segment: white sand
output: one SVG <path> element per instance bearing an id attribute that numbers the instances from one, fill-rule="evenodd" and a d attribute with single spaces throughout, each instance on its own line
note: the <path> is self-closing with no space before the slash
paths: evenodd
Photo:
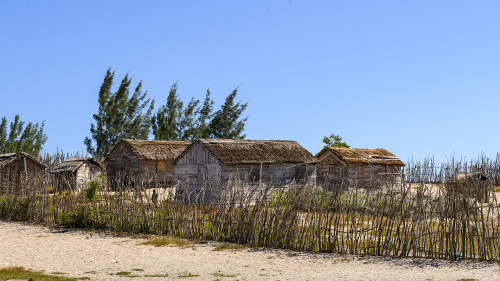
<path id="1" fill-rule="evenodd" d="M 63 272 L 70 277 L 88 277 L 92 280 L 170 280 L 174 279 L 189 280 L 366 280 L 456 280 L 463 278 L 472 278 L 482 280 L 500 280 L 500 266 L 494 263 L 437 261 L 421 259 L 395 259 L 376 257 L 342 256 L 338 255 L 298 253 L 286 251 L 246 249 L 237 251 L 213 251 L 215 244 L 195 244 L 192 248 L 166 247 L 155 247 L 147 245 L 138 245 L 142 239 L 59 229 L 18 223 L 0 222 L 0 267 L 19 266 L 48 273 L 55 272 Z M 128 271 L 135 275 L 169 274 L 167 278 L 149 277 L 128 278 L 112 275 L 121 271 Z M 181 277 L 189 274 L 200 276 L 194 277 Z M 225 277 L 220 275 L 235 275 L 237 277 Z M 139 268 L 145 271 L 132 271 Z"/>

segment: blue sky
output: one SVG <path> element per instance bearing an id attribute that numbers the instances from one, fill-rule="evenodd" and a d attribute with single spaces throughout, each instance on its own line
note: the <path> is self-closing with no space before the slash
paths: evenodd
<path id="1" fill-rule="evenodd" d="M 322 148 L 322 137 L 333 133 L 341 135 L 350 146 L 364 148 L 386 148 L 404 160 L 433 156 L 439 161 L 451 156 L 472 158 L 481 153 L 494 157 L 499 150 L 500 66 L 500 2 L 494 1 L 237 1 L 39 1 L 6 0 L 0 2 L 0 96 L 1 114 L 10 120 L 18 113 L 25 121 L 46 122 L 46 151 L 53 152 L 58 148 L 68 152 L 84 150 L 83 139 L 88 136 L 93 113 L 97 112 L 97 93 L 108 66 L 116 71 L 118 82 L 127 72 L 133 77 L 133 86 L 140 81 L 158 106 L 165 103 L 170 86 L 178 81 L 180 95 L 186 101 L 191 97 L 202 99 L 209 87 L 218 107 L 234 87 L 239 87 L 239 99 L 248 102 L 246 134 L 249 139 L 294 139 L 315 154 Z"/>

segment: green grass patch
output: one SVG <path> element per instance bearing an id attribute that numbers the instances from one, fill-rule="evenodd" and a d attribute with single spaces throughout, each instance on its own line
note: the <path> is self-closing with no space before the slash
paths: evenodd
<path id="1" fill-rule="evenodd" d="M 81 278 L 77 278 L 77 280 L 90 280 L 90 278 L 88 277 L 79 277 Z"/>
<path id="2" fill-rule="evenodd" d="M 52 272 L 49 274 L 58 275 L 66 274 L 68 273 L 60 272 Z"/>
<path id="3" fill-rule="evenodd" d="M 236 244 L 232 244 L 222 243 L 224 244 L 220 244 L 214 247 L 213 251 L 217 251 L 232 250 L 241 250 L 245 248 L 245 246 Z"/>
<path id="4" fill-rule="evenodd" d="M 143 277 L 167 277 L 170 275 L 166 274 L 162 275 L 163 274 L 155 274 L 151 275 L 143 275 Z"/>
<path id="5" fill-rule="evenodd" d="M 130 269 L 133 271 L 138 271 L 142 272 L 145 270 L 138 268 L 136 269 Z"/>
<path id="6" fill-rule="evenodd" d="M 119 271 L 121 272 L 117 272 L 115 275 L 123 276 L 126 275 L 130 275 L 131 273 L 132 272 L 123 271 Z"/>
<path id="7" fill-rule="evenodd" d="M 219 271 L 219 272 L 212 273 L 211 275 L 215 277 L 236 277 L 237 275 L 224 274 Z"/>
<path id="8" fill-rule="evenodd" d="M 0 269 L 0 280 L 6 280 L 15 279 L 28 280 L 30 279 L 38 281 L 75 281 L 78 279 L 72 278 L 64 277 L 45 274 L 39 272 L 28 270 L 23 267 L 7 267 Z"/>
<path id="9" fill-rule="evenodd" d="M 478 279 L 472 278 L 463 278 L 461 279 L 456 280 L 458 281 L 478 281 Z"/>
<path id="10" fill-rule="evenodd" d="M 174 237 L 166 236 L 168 237 L 157 237 L 151 238 L 139 244 L 144 245 L 152 245 L 155 247 L 162 247 L 172 245 L 172 246 L 185 247 L 191 245 L 188 241 Z"/>
<path id="11" fill-rule="evenodd" d="M 184 273 L 180 275 L 177 277 L 182 278 L 188 278 L 195 277 L 199 277 L 200 275 L 189 273 Z"/>

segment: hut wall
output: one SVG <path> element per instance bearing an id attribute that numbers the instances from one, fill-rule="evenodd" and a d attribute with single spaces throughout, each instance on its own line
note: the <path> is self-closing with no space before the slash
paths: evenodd
<path id="1" fill-rule="evenodd" d="M 316 175 L 316 165 L 276 164 L 261 164 L 223 165 L 219 161 L 212 153 L 201 144 L 196 144 L 178 160 L 175 166 L 175 175 L 179 183 L 177 189 L 177 196 L 178 200 L 188 200 L 192 202 L 199 200 L 209 201 L 220 196 L 220 185 L 232 181 L 236 181 L 243 186 L 255 186 L 261 183 L 267 183 L 272 184 L 276 187 L 286 187 L 296 183 L 301 183 L 314 184 Z"/>
<path id="2" fill-rule="evenodd" d="M 9 192 L 31 191 L 42 188 L 43 184 L 44 177 L 45 171 L 45 167 L 27 157 L 26 158 L 26 170 L 24 164 L 24 157 L 20 157 L 20 158 L 13 161 L 0 169 L 0 189 Z"/>
<path id="3" fill-rule="evenodd" d="M 108 179 L 112 183 L 121 183 L 134 185 L 138 185 L 142 187 L 167 187 L 172 185 L 175 181 L 175 167 L 172 166 L 172 161 L 162 160 L 152 160 L 140 158 L 126 143 L 122 142 L 118 147 L 114 149 L 112 153 L 106 160 L 106 168 Z M 158 169 L 162 167 L 166 167 L 166 169 Z"/>
<path id="4" fill-rule="evenodd" d="M 329 151 L 321 155 L 318 158 L 320 162 L 317 172 L 317 184 L 323 186 L 330 188 L 337 188 L 358 187 L 363 188 L 380 187 L 384 182 L 391 181 L 399 181 L 401 166 L 390 165 L 359 163 L 352 163 L 346 164 L 332 153 Z"/>

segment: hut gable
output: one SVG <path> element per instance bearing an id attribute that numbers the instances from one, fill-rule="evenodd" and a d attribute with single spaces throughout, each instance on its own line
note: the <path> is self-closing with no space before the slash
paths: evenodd
<path id="1" fill-rule="evenodd" d="M 18 152 L 20 153 L 12 153 L 0 154 L 0 168 L 7 166 L 11 163 L 15 162 L 17 160 L 23 158 L 21 157 L 25 157 L 42 168 L 47 168 L 47 165 L 42 162 L 36 158 L 27 153 L 23 152 Z"/>
<path id="2" fill-rule="evenodd" d="M 332 164 L 337 161 L 343 164 L 367 164 L 378 165 L 401 166 L 406 166 L 403 162 L 392 153 L 382 148 L 374 149 L 346 148 L 340 147 L 325 147 L 315 156 L 322 159 L 321 163 L 328 164 Z"/>
<path id="3" fill-rule="evenodd" d="M 319 162 L 310 152 L 294 141 L 272 140 L 244 140 L 222 139 L 199 139 L 184 151 L 177 159 L 181 158 L 191 149 L 200 143 L 219 160 L 220 164 L 227 165 L 235 165 L 258 164 L 262 163 L 267 164 L 274 164 L 278 163 L 282 164 L 305 163 L 315 164 Z M 176 160 L 174 164 L 178 161 Z"/>
<path id="4" fill-rule="evenodd" d="M 100 169 L 104 168 L 102 164 L 98 161 L 93 158 L 70 158 L 62 162 L 52 170 L 53 173 L 57 173 L 66 172 L 76 173 L 83 165 L 87 163 L 92 164 L 99 167 Z"/>
<path id="5" fill-rule="evenodd" d="M 111 158 L 122 157 L 125 153 L 129 158 L 135 156 L 142 160 L 160 160 L 173 161 L 187 148 L 190 142 L 182 141 L 173 141 L 151 140 L 139 140 L 123 139 L 117 144 L 106 158 Z"/>

